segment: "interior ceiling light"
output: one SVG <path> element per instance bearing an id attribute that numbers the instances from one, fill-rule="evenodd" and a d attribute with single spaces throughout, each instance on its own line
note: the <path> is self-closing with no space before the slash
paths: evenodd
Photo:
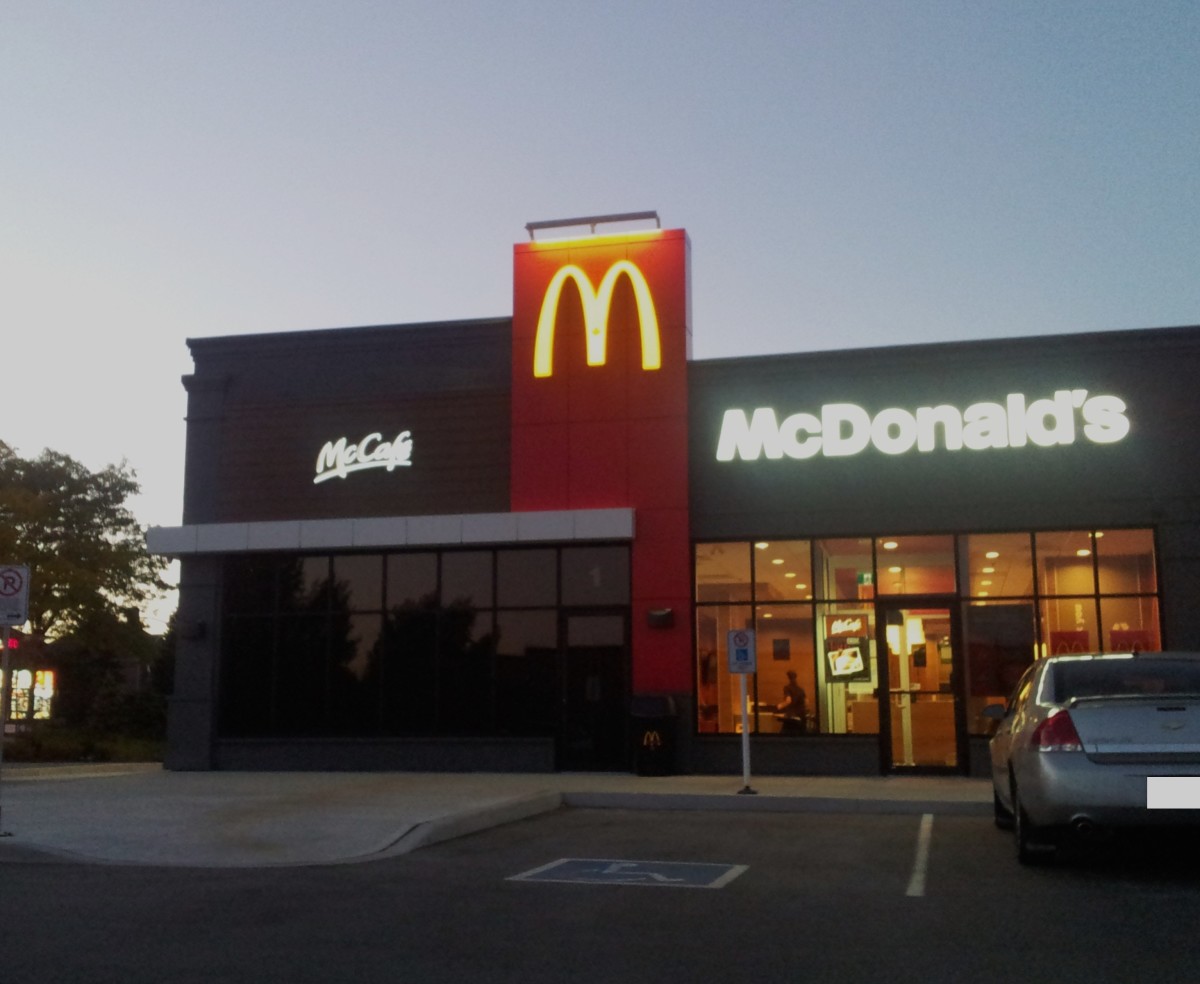
<path id="1" fill-rule="evenodd" d="M 1095 531 L 1092 536 L 1097 539 L 1101 538 L 1106 534 L 1102 531 Z"/>
<path id="2" fill-rule="evenodd" d="M 797 590 L 801 590 L 806 589 L 807 585 L 803 583 L 797 583 L 795 586 Z"/>
<path id="3" fill-rule="evenodd" d="M 1091 555 L 1091 550 L 1089 549 L 1083 548 L 1076 551 L 1076 556 L 1082 557 L 1086 557 Z"/>
<path id="4" fill-rule="evenodd" d="M 993 582 L 989 579 L 986 579 L 980 582 L 982 586 L 991 586 Z"/>
<path id="5" fill-rule="evenodd" d="M 981 569 L 981 573 L 987 574 L 991 574 L 995 573 L 995 567 L 985 567 Z"/>
<path id="6" fill-rule="evenodd" d="M 888 540 L 890 541 L 885 541 L 882 545 L 885 550 L 894 550 L 898 548 L 898 543 L 895 541 Z"/>
<path id="7" fill-rule="evenodd" d="M 774 565 L 782 565 L 785 561 L 781 558 L 775 558 L 770 562 Z"/>
<path id="8" fill-rule="evenodd" d="M 903 568 L 899 566 L 893 566 L 888 568 L 889 573 L 896 574 L 902 572 Z"/>
<path id="9" fill-rule="evenodd" d="M 795 572 L 785 572 L 784 575 L 785 578 L 795 578 L 796 575 Z"/>
<path id="10" fill-rule="evenodd" d="M 755 545 L 756 549 L 763 550 L 767 549 L 771 545 L 767 542 L 757 542 Z"/>
<path id="11" fill-rule="evenodd" d="M 994 550 L 986 552 L 985 557 L 988 559 L 995 559 L 1000 556 L 999 552 Z"/>

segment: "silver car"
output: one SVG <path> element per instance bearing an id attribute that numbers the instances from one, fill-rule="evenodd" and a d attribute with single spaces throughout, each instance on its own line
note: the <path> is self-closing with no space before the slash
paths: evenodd
<path id="1" fill-rule="evenodd" d="M 1090 840 L 1118 828 L 1174 824 L 1200 825 L 1200 808 L 1149 809 L 1149 777 L 1200 777 L 1200 652 L 1143 652 L 1054 656 L 1037 661 L 1024 673 L 1006 707 L 994 705 L 984 712 L 999 722 L 990 742 L 996 825 L 1014 830 L 1018 857 L 1025 864 L 1048 856 L 1070 836 Z"/>

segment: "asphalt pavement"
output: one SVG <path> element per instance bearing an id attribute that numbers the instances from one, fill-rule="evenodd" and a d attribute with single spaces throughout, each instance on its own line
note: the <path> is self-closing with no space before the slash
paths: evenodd
<path id="1" fill-rule="evenodd" d="M 5 763 L 0 774 L 0 863 L 41 863 L 66 860 L 111 864 L 222 868 L 358 863 L 406 853 L 423 846 L 558 809 L 577 807 L 622 809 L 858 813 L 990 814 L 992 798 L 989 779 L 934 776 L 841 777 L 752 777 L 748 789 L 740 776 L 640 776 L 616 773 L 494 774 L 452 773 L 168 772 L 158 764 L 30 765 Z"/>

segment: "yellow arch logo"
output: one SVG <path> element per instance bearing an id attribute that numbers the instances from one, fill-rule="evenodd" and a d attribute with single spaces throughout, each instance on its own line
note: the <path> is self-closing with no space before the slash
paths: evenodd
<path id="1" fill-rule="evenodd" d="M 586 337 L 587 365 L 592 366 L 604 365 L 606 361 L 608 322 L 613 293 L 619 276 L 626 275 L 633 289 L 639 318 L 643 370 L 658 370 L 661 366 L 661 344 L 656 312 L 652 296 L 644 276 L 638 267 L 628 260 L 620 260 L 610 266 L 596 291 L 588 275 L 576 265 L 569 264 L 558 270 L 547 288 L 539 315 L 534 348 L 534 377 L 548 377 L 552 375 L 553 348 L 556 314 L 563 286 L 569 278 L 574 280 L 579 290 L 583 306 Z"/>

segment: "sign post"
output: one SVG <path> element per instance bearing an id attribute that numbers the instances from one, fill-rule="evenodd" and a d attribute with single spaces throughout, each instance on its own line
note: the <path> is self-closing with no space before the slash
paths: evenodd
<path id="1" fill-rule="evenodd" d="M 750 756 L 747 675 L 756 672 L 756 652 L 755 631 L 751 629 L 731 630 L 727 633 L 727 645 L 729 672 L 739 675 L 742 719 L 742 730 L 743 788 L 739 790 L 740 794 L 757 794 L 750 786 Z"/>
<path id="2" fill-rule="evenodd" d="M 24 566 L 0 566 L 0 634 L 0 681 L 2 685 L 0 689 L 0 778 L 2 776 L 4 741 L 7 734 L 9 709 L 12 691 L 12 676 L 9 651 L 10 629 L 14 626 L 23 625 L 28 619 L 29 569 Z M 0 837 L 10 835 L 3 830 L 2 815 L 0 811 Z"/>

